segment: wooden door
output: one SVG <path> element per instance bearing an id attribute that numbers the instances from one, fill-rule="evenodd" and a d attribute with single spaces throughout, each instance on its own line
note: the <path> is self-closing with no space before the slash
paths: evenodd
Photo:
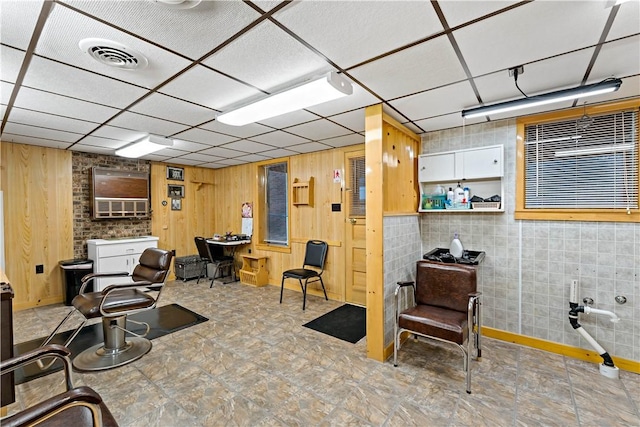
<path id="1" fill-rule="evenodd" d="M 346 218 L 345 231 L 346 259 L 345 302 L 354 304 L 366 306 L 366 240 L 365 165 L 365 154 L 364 150 L 345 153 L 345 164 L 346 198 L 345 202 Z"/>

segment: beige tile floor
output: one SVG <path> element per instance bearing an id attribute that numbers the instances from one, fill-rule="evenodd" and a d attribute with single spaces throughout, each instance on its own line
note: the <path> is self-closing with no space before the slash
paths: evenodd
<path id="1" fill-rule="evenodd" d="M 301 311 L 301 294 L 286 290 L 283 304 L 279 304 L 279 287 L 254 288 L 238 283 L 209 287 L 208 283 L 173 281 L 166 285 L 162 303 L 177 303 L 209 318 L 207 322 L 154 340 L 151 352 L 138 361 L 117 369 L 90 374 L 74 373 L 75 385 L 88 385 L 100 393 L 121 426 L 344 426 L 640 426 L 640 375 L 621 371 L 620 380 L 607 379 L 598 373 L 597 365 L 490 339 L 483 339 L 483 361 L 473 363 L 472 395 L 465 393 L 461 354 L 455 347 L 423 341 L 409 341 L 399 353 L 399 367 L 366 358 L 366 344 L 364 339 L 354 345 L 300 326 L 342 304 L 309 296 L 306 311 Z M 56 305 L 15 313 L 15 342 L 21 342 L 46 335 L 69 309 Z M 10 414 L 63 389 L 63 375 L 56 373 L 16 387 L 18 402 L 9 406 Z"/>

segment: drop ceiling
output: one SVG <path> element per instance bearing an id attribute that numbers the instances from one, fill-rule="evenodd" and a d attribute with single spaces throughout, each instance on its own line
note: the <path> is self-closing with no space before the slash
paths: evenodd
<path id="1" fill-rule="evenodd" d="M 364 107 L 382 102 L 386 112 L 417 133 L 462 126 L 462 109 L 521 97 L 507 69 L 523 64 L 525 71 L 517 82 L 528 95 L 597 82 L 612 76 L 623 79 L 619 92 L 549 107 L 555 109 L 640 96 L 640 3 L 634 0 L 613 7 L 610 0 L 570 1 L 211 1 L 141 0 L 117 1 L 55 0 L 1 0 L 0 5 L 0 89 L 2 140 L 92 153 L 113 154 L 115 150 L 150 133 L 175 139 L 174 146 L 143 158 L 174 164 L 216 168 L 364 143 Z M 330 71 L 342 73 L 355 87 L 351 96 L 241 127 L 228 126 L 216 121 L 217 114 Z M 109 39 L 145 56 L 149 65 L 138 70 L 124 70 L 100 63 L 79 48 L 79 41 L 86 38 Z M 466 121 L 470 124 L 509 117 L 504 115 Z"/>

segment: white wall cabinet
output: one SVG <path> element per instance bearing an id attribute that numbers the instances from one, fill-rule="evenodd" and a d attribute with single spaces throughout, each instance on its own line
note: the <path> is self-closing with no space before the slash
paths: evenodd
<path id="1" fill-rule="evenodd" d="M 88 258 L 94 261 L 94 272 L 98 273 L 113 272 L 126 272 L 130 274 L 138 263 L 140 256 L 145 249 L 152 247 L 157 247 L 159 238 L 152 236 L 144 236 L 140 237 L 121 239 L 97 239 L 87 240 Z M 131 279 L 127 277 L 106 278 L 94 280 L 94 291 L 100 291 L 110 284 L 125 283 L 132 283 Z"/>
<path id="2" fill-rule="evenodd" d="M 504 211 L 504 188 L 503 184 L 504 170 L 504 152 L 503 145 L 497 145 L 463 150 L 421 155 L 418 158 L 418 178 L 420 186 L 421 200 L 419 212 L 457 212 L 464 211 L 473 212 L 473 209 L 456 210 L 442 209 L 424 209 L 423 201 L 433 194 L 436 187 L 441 186 L 446 191 L 450 188 L 455 188 L 459 182 L 464 187 L 468 187 L 470 191 L 470 198 L 476 195 L 483 198 L 488 198 L 494 195 L 499 195 L 502 201 L 499 208 L 475 209 L 475 211 Z"/>

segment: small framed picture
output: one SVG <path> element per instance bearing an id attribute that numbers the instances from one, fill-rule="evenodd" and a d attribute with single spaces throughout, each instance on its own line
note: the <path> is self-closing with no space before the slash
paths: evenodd
<path id="1" fill-rule="evenodd" d="M 168 187 L 168 197 L 175 198 L 184 198 L 185 196 L 185 189 L 184 185 L 175 185 L 169 184 Z"/>
<path id="2" fill-rule="evenodd" d="M 167 166 L 167 179 L 171 180 L 184 181 L 184 168 L 182 168 Z"/>
<path id="3" fill-rule="evenodd" d="M 181 210 L 181 203 L 182 199 L 178 198 L 174 198 L 172 199 L 171 200 L 171 210 Z"/>

